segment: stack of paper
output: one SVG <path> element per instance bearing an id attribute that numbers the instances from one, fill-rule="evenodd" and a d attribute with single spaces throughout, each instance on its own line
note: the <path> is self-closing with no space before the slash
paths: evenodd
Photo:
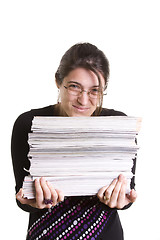
<path id="1" fill-rule="evenodd" d="M 25 177 L 23 185 L 24 193 L 24 197 L 31 198 L 35 198 L 34 181 L 37 178 L 44 177 L 53 184 L 54 188 L 59 189 L 63 192 L 65 196 L 88 195 L 93 195 L 97 193 L 100 188 L 111 183 L 113 179 L 118 177 L 121 172 L 128 180 L 127 192 L 130 191 L 130 183 L 133 176 L 132 170 L 133 164 L 133 160 L 137 152 L 138 148 L 135 141 L 136 136 L 139 132 L 141 119 L 133 117 L 120 116 L 106 117 L 34 117 L 32 124 L 32 133 L 29 133 L 28 141 L 30 148 L 28 156 L 31 163 L 30 170 L 30 176 Z"/>

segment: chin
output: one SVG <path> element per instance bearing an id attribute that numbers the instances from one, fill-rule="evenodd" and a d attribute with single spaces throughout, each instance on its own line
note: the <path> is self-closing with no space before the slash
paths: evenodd
<path id="1" fill-rule="evenodd" d="M 77 113 L 73 112 L 69 114 L 68 115 L 68 116 L 73 117 L 90 117 L 91 116 L 93 112 L 91 114 L 90 112 L 86 113 Z"/>

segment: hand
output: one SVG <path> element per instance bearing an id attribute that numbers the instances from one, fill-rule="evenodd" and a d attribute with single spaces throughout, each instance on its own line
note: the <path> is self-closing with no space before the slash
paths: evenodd
<path id="1" fill-rule="evenodd" d="M 121 209 L 125 206 L 136 201 L 137 195 L 136 191 L 133 188 L 130 192 L 130 194 L 126 194 L 127 181 L 125 177 L 121 174 L 122 175 L 119 175 L 118 179 L 114 179 L 112 183 L 108 186 L 105 186 L 103 187 L 99 190 L 97 195 L 100 201 L 105 204 L 109 206 L 110 208 L 114 208 Z"/>
<path id="2" fill-rule="evenodd" d="M 51 207 L 56 205 L 57 203 L 62 201 L 64 200 L 64 196 L 62 192 L 60 190 L 56 189 L 53 188 L 52 184 L 45 180 L 45 178 L 41 177 L 43 178 L 37 179 L 35 180 L 35 184 L 36 198 L 34 199 L 28 199 L 23 197 L 23 191 L 22 187 L 16 195 L 16 199 L 22 203 L 23 204 L 27 204 L 33 207 L 41 209 L 46 208 L 51 208 Z M 51 199 L 52 201 L 52 203 L 46 204 L 44 203 L 44 199 Z"/>

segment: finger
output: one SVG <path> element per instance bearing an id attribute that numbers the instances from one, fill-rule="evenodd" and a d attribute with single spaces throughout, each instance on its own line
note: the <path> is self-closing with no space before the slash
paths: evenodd
<path id="1" fill-rule="evenodd" d="M 40 182 L 41 181 L 37 178 L 36 180 L 35 178 L 35 184 L 36 198 L 37 207 L 41 209 L 44 208 L 44 203 L 43 205 L 44 197 L 43 192 Z"/>
<path id="2" fill-rule="evenodd" d="M 110 201 L 111 197 L 116 185 L 118 180 L 116 179 L 114 179 L 110 185 L 105 191 L 104 196 L 105 196 L 104 200 L 106 201 Z"/>
<path id="3" fill-rule="evenodd" d="M 64 201 L 64 196 L 63 192 L 58 189 L 56 189 L 56 191 L 58 195 L 58 202 L 60 202 Z"/>
<path id="4" fill-rule="evenodd" d="M 118 209 L 122 209 L 127 203 L 125 203 L 126 193 L 127 184 L 127 180 L 125 178 L 124 181 L 122 183 L 120 191 L 118 196 L 117 203 L 117 207 Z"/>
<path id="5" fill-rule="evenodd" d="M 22 203 L 22 204 L 26 204 L 27 200 L 27 199 L 23 197 L 24 193 L 23 195 L 23 190 L 22 187 L 16 195 L 16 199 Z"/>
<path id="6" fill-rule="evenodd" d="M 108 186 L 105 186 L 100 189 L 99 190 L 97 194 L 97 196 L 100 200 L 101 201 L 105 200 L 104 199 L 104 195 L 105 191 L 106 190 Z"/>
<path id="7" fill-rule="evenodd" d="M 16 199 L 22 204 L 25 204 L 33 206 L 35 203 L 35 199 L 28 199 L 23 197 L 23 190 L 22 187 L 16 195 Z"/>
<path id="8" fill-rule="evenodd" d="M 22 187 L 16 195 L 16 199 L 21 202 L 21 201 L 23 198 L 23 190 Z"/>
<path id="9" fill-rule="evenodd" d="M 110 185 L 109 186 L 105 186 L 100 189 L 97 194 L 97 196 L 101 202 L 105 203 L 106 204 L 107 204 L 114 188 L 117 181 L 117 179 L 114 179 Z"/>
<path id="10" fill-rule="evenodd" d="M 44 199 L 50 199 L 51 197 L 51 192 L 48 186 L 47 182 L 43 176 L 40 180 L 41 187 L 43 192 Z"/>
<path id="11" fill-rule="evenodd" d="M 130 202 L 135 202 L 137 198 L 137 194 L 135 190 L 133 188 L 130 193 L 130 195 L 127 195 L 127 199 L 128 198 Z"/>
<path id="12" fill-rule="evenodd" d="M 109 207 L 113 208 L 116 207 L 117 207 L 117 202 L 118 198 L 121 188 L 122 184 L 124 180 L 124 179 L 123 175 L 120 175 L 117 182 L 116 183 L 116 184 L 112 192 L 112 196 L 111 194 L 109 205 L 108 203 Z"/>
<path id="13" fill-rule="evenodd" d="M 50 190 L 51 196 L 52 201 L 53 201 L 52 205 L 55 206 L 58 202 L 58 194 L 51 183 L 49 182 L 47 182 L 47 185 Z"/>
<path id="14" fill-rule="evenodd" d="M 51 194 L 51 192 L 48 186 L 47 182 L 43 176 L 40 180 L 41 187 L 43 192 L 43 200 L 42 200 L 44 204 L 44 200 L 51 200 L 52 199 Z M 45 204 L 46 206 L 44 207 L 49 208 L 50 208 L 52 204 L 53 203 L 48 203 L 50 204 Z"/>

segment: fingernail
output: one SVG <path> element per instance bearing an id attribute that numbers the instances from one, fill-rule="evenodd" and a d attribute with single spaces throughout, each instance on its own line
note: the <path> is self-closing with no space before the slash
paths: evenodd
<path id="1" fill-rule="evenodd" d="M 47 185 L 49 186 L 53 185 L 48 181 L 46 180 Z"/>
<path id="2" fill-rule="evenodd" d="M 118 180 L 123 181 L 124 181 L 124 176 L 121 174 L 120 173 Z"/>
<path id="3" fill-rule="evenodd" d="M 39 183 L 39 178 L 37 178 L 36 177 L 35 182 Z"/>

